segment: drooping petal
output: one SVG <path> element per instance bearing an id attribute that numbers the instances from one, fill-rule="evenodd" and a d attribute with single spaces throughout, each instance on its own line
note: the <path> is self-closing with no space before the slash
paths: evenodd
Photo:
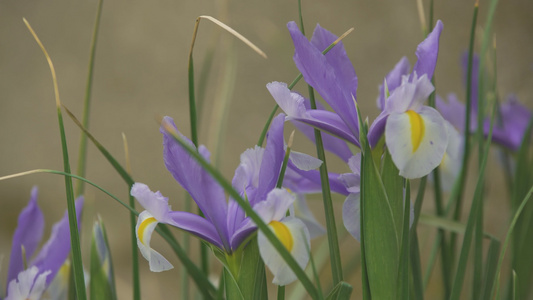
<path id="1" fill-rule="evenodd" d="M 11 282 L 24 268 L 23 259 L 30 259 L 42 238 L 44 223 L 44 217 L 37 203 L 37 197 L 38 191 L 37 187 L 33 187 L 31 193 L 30 201 L 20 214 L 18 218 L 18 223 L 13 238 L 8 273 L 7 282 Z M 26 258 L 22 258 L 22 247 L 23 245 L 26 252 Z"/>
<path id="2" fill-rule="evenodd" d="M 301 152 L 293 151 L 291 150 L 289 157 L 289 158 L 294 165 L 301 170 L 307 171 L 319 168 L 321 166 L 322 162 L 322 161 L 314 157 Z"/>
<path id="3" fill-rule="evenodd" d="M 346 199 L 343 205 L 342 214 L 343 212 L 343 222 L 345 227 L 350 234 L 358 241 L 360 241 L 360 227 L 361 223 L 360 218 L 360 193 L 351 193 Z"/>
<path id="4" fill-rule="evenodd" d="M 301 220 L 309 230 L 310 238 L 313 239 L 317 237 L 325 234 L 326 232 L 325 228 L 318 222 L 307 204 L 304 194 L 296 194 L 296 200 L 293 205 L 294 209 L 294 212 L 293 216 Z"/>
<path id="5" fill-rule="evenodd" d="M 287 26 L 292 37 L 295 48 L 294 60 L 299 70 L 301 71 L 306 82 L 313 87 L 341 118 L 354 136 L 359 132 L 355 103 L 356 95 L 352 93 L 355 88 L 348 88 L 345 84 L 349 79 L 341 78 L 346 76 L 346 72 L 338 73 L 336 69 L 320 51 L 303 36 L 295 22 L 289 22 Z M 355 79 L 352 84 L 357 84 Z"/>
<path id="6" fill-rule="evenodd" d="M 285 154 L 283 133 L 285 114 L 280 114 L 272 120 L 271 127 L 267 134 L 267 142 L 263 156 L 259 173 L 257 193 L 255 199 L 248 198 L 252 207 L 257 203 L 265 199 L 270 191 L 275 188 L 279 177 Z"/>
<path id="7" fill-rule="evenodd" d="M 207 220 L 197 215 L 187 212 L 171 211 L 170 207 L 168 204 L 168 198 L 164 197 L 159 191 L 155 192 L 151 191 L 147 185 L 140 183 L 136 183 L 132 186 L 131 195 L 135 197 L 138 201 L 150 214 L 159 223 L 163 223 L 168 224 L 189 232 L 210 243 L 218 247 L 222 247 L 222 242 L 214 225 Z"/>
<path id="8" fill-rule="evenodd" d="M 413 68 L 413 73 L 417 73 L 419 77 L 425 74 L 431 81 L 436 65 L 438 56 L 439 44 L 439 40 L 443 27 L 442 21 L 438 20 L 434 28 L 431 33 L 427 36 L 425 40 L 419 44 L 416 51 L 416 55 L 418 59 Z"/>
<path id="9" fill-rule="evenodd" d="M 9 282 L 6 300 L 39 300 L 44 291 L 46 287 L 46 278 L 50 275 L 51 271 L 49 270 L 44 272 L 33 266 L 19 273 L 17 277 Z"/>
<path id="10" fill-rule="evenodd" d="M 187 192 L 188 192 L 209 221 L 214 225 L 226 249 L 229 249 L 229 240 L 226 221 L 227 215 L 227 204 L 225 195 L 222 187 L 197 163 L 195 159 L 186 152 L 162 126 L 160 130 L 163 135 L 164 154 L 163 154 L 166 167 L 173 176 Z M 177 130 L 173 120 L 169 117 L 164 117 L 163 122 Z M 200 146 L 198 150 L 203 157 L 208 158 L 209 152 L 205 147 Z M 192 142 L 178 132 L 183 140 L 193 147 Z"/>
<path id="11" fill-rule="evenodd" d="M 151 236 L 156 227 L 158 223 L 156 219 L 147 211 L 143 211 L 139 216 L 137 221 L 136 230 L 137 244 L 141 253 L 145 259 L 149 261 L 150 270 L 153 272 L 159 272 L 169 270 L 173 268 L 172 264 L 158 252 L 150 247 Z"/>
<path id="12" fill-rule="evenodd" d="M 409 74 L 410 66 L 409 60 L 405 57 L 402 57 L 392 70 L 388 73 L 385 79 L 389 93 L 395 90 L 399 86 L 400 86 L 402 81 L 402 77 Z M 379 96 L 377 100 L 378 107 L 382 112 L 385 108 L 385 100 L 386 98 L 384 85 L 380 85 L 379 90 Z"/>
<path id="13" fill-rule="evenodd" d="M 339 178 L 344 184 L 349 193 L 360 193 L 360 169 L 361 155 L 362 154 L 358 153 L 351 157 L 348 164 L 352 172 L 350 173 L 340 174 Z"/>
<path id="14" fill-rule="evenodd" d="M 289 208 L 295 200 L 295 196 L 286 190 L 276 188 L 269 192 L 265 201 L 262 201 L 253 206 L 253 208 L 262 219 L 267 224 L 274 220 L 278 221 L 284 218 Z"/>
<path id="15" fill-rule="evenodd" d="M 424 106 L 418 112 L 410 111 L 403 113 L 394 113 L 389 116 L 386 126 L 385 137 L 386 144 L 389 150 L 394 163 L 400 171 L 400 175 L 408 179 L 419 178 L 428 174 L 441 163 L 443 157 L 448 143 L 448 134 L 442 117 L 435 109 Z"/>
<path id="16" fill-rule="evenodd" d="M 292 92 L 288 89 L 285 83 L 275 82 L 267 84 L 267 88 L 280 107 L 287 115 L 287 120 L 291 120 L 295 123 L 300 122 L 326 132 L 333 136 L 349 142 L 359 147 L 358 138 L 358 132 L 354 134 L 341 118 L 338 114 L 321 109 L 313 110 L 306 107 L 305 99 L 300 94 Z M 314 141 L 314 131 L 310 130 L 306 135 Z M 347 146 L 342 146 L 343 147 L 342 151 L 346 151 Z"/>
<path id="17" fill-rule="evenodd" d="M 305 268 L 309 260 L 310 244 L 310 238 L 308 230 L 304 223 L 299 219 L 291 217 L 287 217 L 280 221 L 273 221 L 268 226 L 276 236 L 289 251 L 301 268 Z M 258 232 L 258 242 L 260 254 L 264 262 L 274 276 L 273 283 L 277 285 L 286 285 L 297 279 L 294 273 L 272 245 L 266 238 L 262 232 Z"/>
<path id="18" fill-rule="evenodd" d="M 54 278 L 56 274 L 70 254 L 71 246 L 69 222 L 67 211 L 65 213 L 62 219 L 53 225 L 51 234 L 49 239 L 41 249 L 35 258 L 30 264 L 36 266 L 40 271 L 51 270 L 50 274 L 46 279 L 46 283 L 48 286 Z M 79 230 L 81 223 L 81 215 L 84 201 L 82 195 L 75 200 L 76 215 L 78 224 L 77 225 Z"/>

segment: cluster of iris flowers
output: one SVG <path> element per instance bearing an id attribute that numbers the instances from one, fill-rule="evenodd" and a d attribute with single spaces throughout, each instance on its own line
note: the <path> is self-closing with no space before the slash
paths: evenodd
<path id="1" fill-rule="evenodd" d="M 450 190 L 461 169 L 464 135 L 477 130 L 477 112 L 478 56 L 473 60 L 471 127 L 465 130 L 466 108 L 453 93 L 447 96 L 447 102 L 437 94 L 435 107 L 428 106 L 426 102 L 435 89 L 432 80 L 437 61 L 442 22 L 438 21 L 433 29 L 416 49 L 417 60 L 412 69 L 406 57 L 402 58 L 385 77 L 379 88 L 377 105 L 381 112 L 370 125 L 364 123 L 357 105 L 357 76 L 342 44 L 334 34 L 317 25 L 309 41 L 293 21 L 287 25 L 295 47 L 294 60 L 306 83 L 312 87 L 332 109 L 327 109 L 320 104 L 316 107 L 300 93 L 290 90 L 286 83 L 275 81 L 267 84 L 267 89 L 283 112 L 272 119 L 265 148 L 257 146 L 246 150 L 241 154 L 231 185 L 268 227 L 301 268 L 305 268 L 310 261 L 311 239 L 327 232 L 307 208 L 305 194 L 315 193 L 322 188 L 320 173 L 321 160 L 292 150 L 284 139 L 284 123 L 289 120 L 308 138 L 315 142 L 315 128 L 323 132 L 324 148 L 344 161 L 350 172 L 342 174 L 329 172 L 330 190 L 345 196 L 342 217 L 347 230 L 356 240 L 361 241 L 361 161 L 366 146 L 379 161 L 389 154 L 400 177 L 407 179 L 416 179 L 426 176 L 439 166 L 442 173 L 442 188 Z M 231 274 L 238 279 L 243 250 L 251 243 L 256 243 L 263 261 L 273 275 L 273 284 L 286 286 L 298 278 L 275 247 L 235 199 L 227 196 L 223 187 L 178 140 L 200 154 L 205 161 L 209 161 L 210 153 L 203 145 L 197 146 L 179 132 L 171 117 L 164 117 L 161 126 L 164 164 L 176 181 L 189 193 L 202 214 L 171 210 L 168 198 L 139 181 L 131 186 L 131 194 L 145 210 L 139 214 L 135 230 L 138 248 L 154 272 L 168 271 L 173 265 L 149 244 L 158 223 L 174 226 L 196 236 L 209 245 Z M 34 257 L 35 250 L 42 237 L 43 217 L 37 203 L 37 190 L 33 189 L 29 204 L 20 214 L 13 240 L 9 265 L 6 299 L 39 299 L 44 295 L 52 299 L 64 298 L 69 275 L 60 270 L 67 268 L 70 243 L 67 214 L 54 227 L 50 239 Z M 511 95 L 500 107 L 499 125 L 494 127 L 492 140 L 511 151 L 519 150 L 532 114 Z M 490 136 L 492 122 L 488 119 L 481 121 L 483 135 Z M 83 203 L 82 197 L 75 203 L 79 221 Z M 409 220 L 412 224 L 413 212 L 411 207 Z"/>

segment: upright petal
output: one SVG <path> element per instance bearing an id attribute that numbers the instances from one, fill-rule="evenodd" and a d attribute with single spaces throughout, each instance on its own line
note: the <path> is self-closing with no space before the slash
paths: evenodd
<path id="1" fill-rule="evenodd" d="M 149 261 L 150 270 L 153 272 L 159 272 L 169 270 L 173 268 L 172 264 L 158 252 L 150 247 L 151 236 L 156 227 L 158 223 L 154 216 L 147 211 L 144 211 L 139 215 L 136 227 L 136 231 L 137 243 L 140 251 L 144 258 Z"/>
<path id="2" fill-rule="evenodd" d="M 298 68 L 302 73 L 306 82 L 312 86 L 333 109 L 347 125 L 353 135 L 357 135 L 359 131 L 355 103 L 356 96 L 353 92 L 354 88 L 348 88 L 345 84 L 349 79 L 343 78 L 347 74 L 344 72 L 340 73 L 321 52 L 302 35 L 298 27 L 294 22 L 289 22 L 288 26 L 295 48 L 294 60 Z M 352 83 L 357 84 L 356 80 Z"/>
<path id="3" fill-rule="evenodd" d="M 51 234 L 49 240 L 46 242 L 30 265 L 36 266 L 41 271 L 51 270 L 50 274 L 46 279 L 46 285 L 49 285 L 54 278 L 56 274 L 70 254 L 71 245 L 69 221 L 67 212 L 66 210 L 62 219 L 53 225 Z M 84 201 L 82 195 L 75 200 L 76 214 L 79 230 L 81 223 L 81 215 Z"/>
<path id="4" fill-rule="evenodd" d="M 281 168 L 285 154 L 283 134 L 285 114 L 280 114 L 274 118 L 267 136 L 267 142 L 261 163 L 259 174 L 257 192 L 255 199 L 249 198 L 250 203 L 253 207 L 259 201 L 266 200 L 267 194 L 275 188 L 280 174 Z"/>
<path id="5" fill-rule="evenodd" d="M 401 85 L 402 77 L 409 74 L 410 66 L 409 60 L 405 57 L 403 57 L 388 74 L 385 78 L 385 82 L 389 91 L 390 92 L 394 91 L 397 87 Z M 379 96 L 377 100 L 378 108 L 383 111 L 385 108 L 385 100 L 386 98 L 384 85 L 380 85 L 379 90 Z"/>
<path id="6" fill-rule="evenodd" d="M 357 77 L 353 66 L 346 53 L 343 43 L 341 41 L 331 49 L 328 52 L 325 56 L 328 62 L 335 71 L 338 80 L 344 91 L 347 91 L 355 97 L 357 88 Z M 322 27 L 317 23 L 310 42 L 320 51 L 323 51 L 335 41 L 336 41 L 338 37 Z"/>
<path id="7" fill-rule="evenodd" d="M 521 144 L 532 116 L 532 114 L 530 110 L 519 102 L 515 95 L 509 96 L 507 101 L 500 106 L 501 120 L 496 120 L 494 125 L 493 134 L 493 141 L 514 151 L 518 150 Z M 485 135 L 488 135 L 490 128 L 490 119 L 487 118 L 484 123 L 484 131 Z"/>
<path id="8" fill-rule="evenodd" d="M 442 117 L 435 109 L 424 106 L 419 112 L 409 111 L 405 113 L 396 113 L 389 115 L 385 132 L 385 140 L 393 161 L 399 170 L 401 176 L 410 179 L 422 177 L 428 174 L 441 163 L 443 157 L 448 143 L 448 134 Z"/>
<path id="9" fill-rule="evenodd" d="M 287 217 L 280 221 L 272 221 L 268 226 L 294 258 L 298 264 L 303 270 L 309 261 L 310 243 L 310 238 L 308 230 L 304 223 L 299 219 L 291 217 Z M 260 254 L 264 262 L 267 266 L 274 276 L 273 283 L 281 286 L 289 284 L 298 278 L 297 277 L 262 232 L 258 232 L 258 242 Z"/>
<path id="10" fill-rule="evenodd" d="M 433 76 L 437 61 L 438 56 L 439 44 L 439 40 L 441 32 L 443 28 L 442 21 L 438 20 L 432 32 L 428 35 L 424 41 L 419 44 L 416 51 L 416 55 L 418 59 L 416 63 L 413 68 L 413 73 L 416 72 L 420 77 L 425 73 L 430 80 Z"/>
<path id="11" fill-rule="evenodd" d="M 7 282 L 11 282 L 24 269 L 23 260 L 31 258 L 42 238 L 44 223 L 44 217 L 37 203 L 37 199 L 38 191 L 37 187 L 33 187 L 31 193 L 30 201 L 20 214 L 18 218 L 18 224 L 14 234 L 13 239 L 10 259 Z M 22 247 L 23 245 L 26 252 L 26 258 L 22 258 Z"/>
<path id="12" fill-rule="evenodd" d="M 195 159 L 186 152 L 162 126 L 160 130 L 163 135 L 164 155 L 164 161 L 167 168 L 172 175 L 191 196 L 209 221 L 214 225 L 223 243 L 225 248 L 230 249 L 229 240 L 226 222 L 227 212 L 227 204 L 225 195 L 222 187 L 197 163 Z M 200 146 L 198 150 L 202 156 L 208 158 L 209 153 L 205 147 Z M 165 117 L 163 121 L 177 130 L 173 120 L 169 117 Z M 190 146 L 194 147 L 193 143 L 178 132 L 181 136 Z"/>

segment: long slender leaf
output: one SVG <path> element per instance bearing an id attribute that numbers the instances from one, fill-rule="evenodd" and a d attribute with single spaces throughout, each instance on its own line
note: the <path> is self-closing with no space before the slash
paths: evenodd
<path id="1" fill-rule="evenodd" d="M 65 184 L 69 225 L 70 229 L 71 247 L 73 262 L 73 268 L 75 285 L 77 298 L 80 300 L 85 300 L 87 296 L 85 286 L 81 253 L 81 245 L 79 236 L 78 225 L 74 201 L 74 196 L 72 180 L 70 177 L 65 177 Z M 70 173 L 70 165 L 67 145 L 61 110 L 61 105 L 56 75 L 52 60 L 44 46 L 26 19 L 23 19 L 27 27 L 44 54 L 48 62 L 52 77 L 53 82 L 56 106 L 61 142 L 64 169 L 65 173 Z"/>
<path id="2" fill-rule="evenodd" d="M 410 221 L 410 185 L 409 180 L 406 180 L 405 196 L 403 200 L 404 204 L 403 218 L 403 224 L 397 228 L 402 228 L 402 237 L 400 247 L 400 252 L 398 272 L 398 278 L 397 289 L 398 287 L 397 297 L 404 299 L 409 299 L 409 261 L 410 233 L 409 227 Z"/>
<path id="3" fill-rule="evenodd" d="M 492 290 L 493 285 L 496 274 L 496 269 L 501 245 L 500 241 L 491 238 L 491 242 L 489 248 L 486 259 L 485 267 L 484 282 L 480 299 L 490 299 L 490 294 Z"/>
<path id="4" fill-rule="evenodd" d="M 326 298 L 326 300 L 345 300 L 350 299 L 350 298 L 353 288 L 351 285 L 346 282 L 343 281 L 338 283 L 332 291 Z"/>

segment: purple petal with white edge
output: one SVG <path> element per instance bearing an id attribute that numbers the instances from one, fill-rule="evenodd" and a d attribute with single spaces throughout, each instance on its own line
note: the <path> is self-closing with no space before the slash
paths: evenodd
<path id="1" fill-rule="evenodd" d="M 387 120 L 388 117 L 390 113 L 386 111 L 384 111 L 380 113 L 380 114 L 374 121 L 371 125 L 369 129 L 367 137 L 371 148 L 373 148 L 376 146 L 383 135 L 385 131 L 385 127 Z"/>
<path id="2" fill-rule="evenodd" d="M 225 195 L 222 187 L 197 163 L 195 159 L 184 150 L 164 128 L 163 124 L 159 130 L 163 135 L 163 141 L 164 149 L 163 153 L 165 165 L 169 171 L 185 190 L 187 190 L 206 217 L 215 227 L 225 247 L 229 248 L 229 241 L 226 222 L 227 214 L 227 204 Z M 172 118 L 166 116 L 162 121 L 171 126 L 177 131 L 177 129 Z M 199 152 L 203 157 L 208 158 L 209 153 L 205 147 L 199 146 Z M 193 143 L 178 132 L 182 139 L 192 147 L 194 147 Z"/>
<path id="3" fill-rule="evenodd" d="M 478 105 L 478 99 L 479 69 L 479 56 L 474 53 L 472 63 L 471 86 L 471 97 L 472 109 L 477 115 Z M 468 62 L 469 56 L 467 51 L 465 51 L 462 56 L 461 59 L 463 83 L 466 89 L 467 84 Z"/>
<path id="4" fill-rule="evenodd" d="M 335 69 L 335 73 L 343 90 L 347 91 L 355 97 L 357 88 L 357 77 L 353 66 L 346 53 L 342 40 L 332 48 L 325 56 L 330 65 Z M 338 37 L 317 24 L 314 31 L 310 42 L 321 52 L 331 45 Z"/>
<path id="5" fill-rule="evenodd" d="M 71 246 L 69 222 L 67 211 L 66 210 L 62 219 L 53 225 L 51 234 L 49 240 L 46 242 L 30 265 L 35 266 L 41 271 L 51 270 L 51 272 L 46 281 L 46 285 L 49 285 L 58 271 L 70 254 Z M 78 230 L 80 228 L 81 222 L 81 215 L 84 201 L 82 195 L 75 200 L 75 204 Z"/>
<path id="6" fill-rule="evenodd" d="M 46 288 L 46 281 L 50 274 L 50 270 L 44 272 L 36 267 L 32 266 L 26 270 L 20 272 L 17 277 L 10 281 L 8 287 L 6 300 L 20 300 L 24 299 L 31 300 L 39 300 L 44 292 Z"/>
<path id="7" fill-rule="evenodd" d="M 388 73 L 385 79 L 389 93 L 393 91 L 399 86 L 400 86 L 402 81 L 402 77 L 409 74 L 410 66 L 409 60 L 405 57 L 402 57 L 392 70 Z M 377 102 L 378 107 L 382 112 L 385 108 L 385 100 L 386 98 L 384 85 L 380 85 L 379 90 L 379 96 Z"/>
<path id="8" fill-rule="evenodd" d="M 319 129 L 359 146 L 357 139 L 358 135 L 354 135 L 340 117 L 335 113 L 321 109 L 315 110 L 310 109 L 308 104 L 300 94 L 290 91 L 285 83 L 275 82 L 267 84 L 267 88 L 280 107 L 287 115 L 287 120 L 298 121 Z M 307 136 L 314 141 L 314 131 L 308 130 Z M 338 151 L 344 151 L 343 156 L 349 148 L 345 145 Z M 334 140 L 334 138 L 328 138 L 328 140 Z M 309 132 L 312 132 L 312 139 Z"/>
<path id="9" fill-rule="evenodd" d="M 287 26 L 292 37 L 295 48 L 294 60 L 298 68 L 303 75 L 306 82 L 313 87 L 341 118 L 346 124 L 352 134 L 357 135 L 359 131 L 355 103 L 355 95 L 341 83 L 347 80 L 341 77 L 346 74 L 337 74 L 336 68 L 332 66 L 326 57 L 313 45 L 303 36 L 295 22 L 289 22 Z"/>
<path id="10" fill-rule="evenodd" d="M 304 194 L 296 194 L 296 200 L 293 204 L 294 210 L 294 214 L 293 216 L 301 220 L 305 224 L 309 231 L 310 238 L 313 239 L 326 233 L 326 229 L 317 221 L 309 207 L 305 198 Z"/>
<path id="11" fill-rule="evenodd" d="M 37 187 L 33 187 L 31 193 L 30 199 L 28 204 L 19 215 L 17 226 L 14 233 L 8 272 L 7 282 L 11 282 L 24 268 L 21 246 L 24 246 L 27 259 L 31 258 L 42 238 L 44 226 L 44 217 L 37 203 L 38 190 Z"/>
<path id="12" fill-rule="evenodd" d="M 283 133 L 285 114 L 280 114 L 272 120 L 270 129 L 267 134 L 267 142 L 263 156 L 259 173 L 257 192 L 254 198 L 247 197 L 252 207 L 257 203 L 265 199 L 270 191 L 275 188 L 279 177 L 285 154 Z"/>
<path id="13" fill-rule="evenodd" d="M 272 273 L 273 273 L 274 277 L 272 282 L 277 285 L 286 285 L 297 279 L 297 278 L 293 272 L 262 232 L 258 232 L 258 242 L 260 254 L 265 264 Z M 305 268 L 309 260 L 310 242 L 310 238 L 308 230 L 304 223 L 299 219 L 292 217 L 287 217 L 280 221 L 283 227 L 287 230 L 292 242 L 292 249 L 288 249 L 291 254 L 301 268 Z M 275 233 L 270 223 L 269 228 Z"/>
<path id="14" fill-rule="evenodd" d="M 501 120 L 501 125 L 498 124 L 498 120 L 495 121 L 493 132 L 493 141 L 514 151 L 518 150 L 521 144 L 532 116 L 531 111 L 520 103 L 514 94 L 508 97 L 507 101 L 500 106 Z M 490 129 L 490 120 L 488 117 L 484 123 L 484 133 L 487 137 Z"/>
<path id="15" fill-rule="evenodd" d="M 312 183 L 316 184 L 316 188 L 321 189 L 321 183 L 320 174 L 319 170 L 304 171 L 297 168 L 289 161 L 287 170 L 289 168 L 294 171 L 302 177 L 308 180 L 310 182 L 304 181 L 308 188 L 312 187 Z M 328 175 L 330 186 L 331 191 L 344 195 L 349 194 L 342 181 L 337 173 L 329 172 Z M 308 193 L 301 189 L 294 189 L 295 192 L 301 192 Z"/>
<path id="16" fill-rule="evenodd" d="M 232 182 L 233 187 L 243 196 L 245 191 L 247 196 L 250 197 L 251 193 L 255 193 L 255 189 L 257 189 L 259 182 L 259 173 L 265 149 L 258 146 L 253 147 L 255 148 L 248 149 L 243 152 L 240 156 L 240 163 L 235 172 Z"/>
<path id="17" fill-rule="evenodd" d="M 342 214 L 343 212 L 343 222 L 345 227 L 350 234 L 358 241 L 360 241 L 360 193 L 354 193 L 349 195 L 348 196 L 343 205 Z"/>
<path id="18" fill-rule="evenodd" d="M 322 161 L 317 158 L 314 157 L 300 152 L 295 151 L 291 151 L 289 155 L 289 158 L 294 165 L 298 168 L 302 170 L 307 171 L 319 168 L 322 164 Z"/>
<path id="19" fill-rule="evenodd" d="M 416 55 L 418 59 L 413 68 L 413 73 L 417 73 L 419 77 L 425 73 L 430 80 L 433 76 L 437 61 L 439 48 L 439 40 L 441 32 L 443 28 L 442 21 L 438 20 L 432 32 L 428 35 L 424 41 L 419 44 L 416 51 Z"/>
<path id="20" fill-rule="evenodd" d="M 407 77 L 403 77 L 402 84 L 392 92 L 389 98 L 387 98 L 385 111 L 392 113 L 402 113 L 408 110 L 418 111 L 418 110 L 428 98 L 430 94 L 434 91 L 434 87 L 428 78 L 425 74 L 418 77 L 416 72 L 411 81 L 407 81 Z"/>
<path id="21" fill-rule="evenodd" d="M 423 125 L 413 130 L 421 135 L 416 137 L 410 124 L 415 124 L 419 121 L 411 123 L 409 113 L 396 113 L 389 115 L 385 132 L 385 140 L 393 161 L 399 170 L 399 174 L 404 177 L 410 179 L 419 178 L 428 174 L 441 163 L 448 143 L 448 135 L 444 120 L 440 114 L 435 109 L 425 106 L 418 111 L 418 117 Z M 413 138 L 417 138 L 419 143 L 413 142 Z M 413 145 L 418 144 L 416 148 Z"/>

